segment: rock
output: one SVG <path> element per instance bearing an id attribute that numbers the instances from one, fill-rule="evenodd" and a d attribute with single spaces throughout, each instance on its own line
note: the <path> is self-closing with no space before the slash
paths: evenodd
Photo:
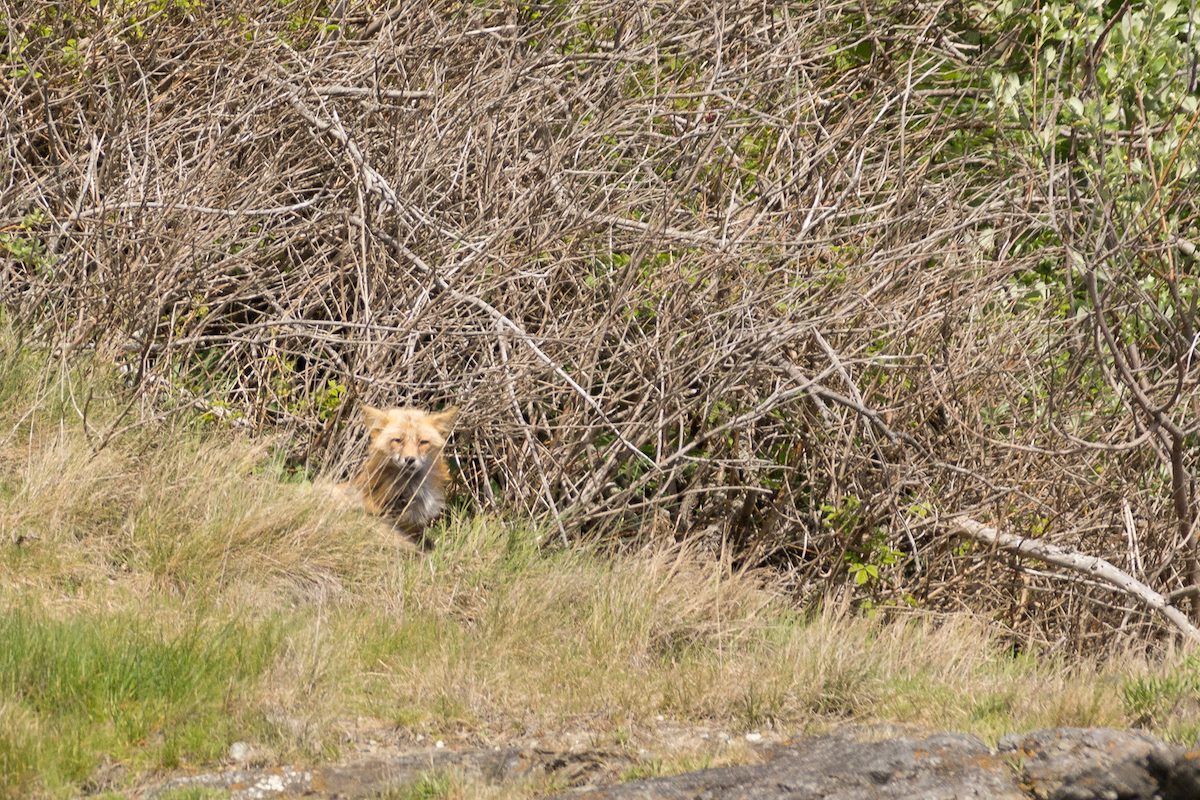
<path id="1" fill-rule="evenodd" d="M 1141 732 L 1106 729 L 1071 729 L 1067 728 L 1034 732 L 1020 739 L 1009 738 L 1001 742 L 1002 753 L 1006 747 L 1021 759 L 1023 776 L 1034 798 L 1052 800 L 1194 800 L 1200 797 L 1200 754 L 1166 746 L 1153 737 Z"/>
<path id="2" fill-rule="evenodd" d="M 704 770 L 679 776 L 652 779 L 572 793 L 570 797 L 592 800 L 680 800 L 718 797 L 805 800 L 964 800 L 974 798 L 993 800 L 1027 800 L 1015 782 L 1012 770 L 982 742 L 974 737 L 950 734 L 920 739 L 896 739 L 878 742 L 863 742 L 841 735 L 806 740 L 775 750 L 773 758 L 762 764 Z"/>
<path id="3" fill-rule="evenodd" d="M 1200 798 L 1200 752 L 1194 749 L 1189 751 L 1177 754 L 1173 762 L 1167 765 L 1164 798 L 1168 800 L 1178 800 L 1182 798 Z"/>
<path id="4" fill-rule="evenodd" d="M 398 793 L 432 773 L 451 771 L 471 779 L 497 784 L 525 779 L 535 775 L 553 775 L 560 785 L 577 786 L 601 780 L 613 780 L 620 771 L 632 765 L 624 754 L 604 752 L 565 753 L 529 748 L 454 750 L 444 746 L 428 748 L 382 758 L 371 758 L 301 770 L 285 767 L 234 770 L 173 778 L 138 794 L 150 800 L 159 800 L 186 789 L 207 788 L 227 791 L 230 800 L 261 800 L 285 797 L 338 798 L 346 800 L 363 799 Z"/>
<path id="5" fill-rule="evenodd" d="M 186 787 L 224 788 L 233 800 L 294 796 L 322 798 L 366 798 L 403 790 L 431 772 L 450 770 L 469 779 L 498 785 L 551 774 L 558 785 L 579 787 L 560 797 L 591 800 L 698 800 L 710 798 L 762 798 L 766 800 L 969 800 L 1197 800 L 1200 796 L 1200 750 L 1186 752 L 1137 731 L 1062 728 L 1003 738 L 995 751 L 971 735 L 947 734 L 921 737 L 894 731 L 848 730 L 827 736 L 796 740 L 780 745 L 760 744 L 754 748 L 763 763 L 704 770 L 680 775 L 606 785 L 635 763 L 626 753 L 595 751 L 555 751 L 536 747 L 460 749 L 431 747 L 304 770 L 281 767 L 253 769 L 242 767 L 221 773 L 180 777 L 150 789 L 141 796 L 157 798 Z M 230 748 L 230 757 L 237 761 L 240 750 L 241 741 Z"/>
<path id="6" fill-rule="evenodd" d="M 1200 796 L 1200 751 L 1181 752 L 1142 732 L 1069 728 L 1040 731 L 1003 739 L 995 753 L 974 737 L 950 734 L 918 739 L 900 737 L 877 741 L 862 741 L 847 733 L 797 742 L 775 751 L 768 762 L 756 765 L 715 769 L 570 793 L 575 800 L 695 800 L 714 797 L 776 800 L 857 800 L 991 798 L 998 800 L 1197 800 Z"/>
<path id="7" fill-rule="evenodd" d="M 263 800 L 288 795 L 292 796 L 301 795 L 311 786 L 312 773 L 287 767 L 269 769 L 243 770 L 173 779 L 148 792 L 145 796 L 156 799 L 173 796 L 185 789 L 211 789 L 228 791 L 231 800 Z"/>

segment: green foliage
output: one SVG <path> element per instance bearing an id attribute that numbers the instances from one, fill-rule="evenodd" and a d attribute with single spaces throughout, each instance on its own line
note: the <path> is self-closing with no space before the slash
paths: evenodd
<path id="1" fill-rule="evenodd" d="M 0 57 L 0 68 L 13 80 L 30 77 L 38 81 L 74 83 L 85 77 L 105 61 L 96 55 L 114 39 L 126 46 L 153 45 L 156 39 L 173 26 L 194 25 L 206 14 L 246 44 L 265 32 L 269 41 L 276 38 L 291 49 L 304 50 L 320 37 L 340 30 L 328 3 L 311 0 L 278 0 L 253 17 L 241 12 L 224 16 L 221 4 L 208 3 L 204 0 L 87 0 L 83 3 L 48 3 L 31 18 L 35 21 L 18 32 L 11 32 L 0 22 L 0 36 L 7 36 L 13 44 Z"/>
<path id="2" fill-rule="evenodd" d="M 1176 0 L 1156 0 L 1124 7 L 1114 3 L 1065 1 L 1043 3 L 1031 12 L 1023 12 L 1024 5 L 1008 0 L 997 5 L 978 6 L 979 17 L 1001 22 L 992 32 L 997 42 L 1008 39 L 1014 43 L 986 73 L 998 129 L 1004 130 L 1003 142 L 1021 160 L 1042 172 L 1066 164 L 1080 204 L 1074 212 L 1093 219 L 1076 221 L 1074 225 L 1102 225 L 1150 243 L 1169 243 L 1176 236 L 1195 232 L 1196 206 L 1191 184 L 1200 164 L 1200 136 L 1192 135 L 1200 114 L 1200 104 L 1189 90 L 1187 78 L 1200 48 L 1187 12 Z M 1150 303 L 1129 313 L 1121 332 L 1129 342 L 1149 336 L 1156 316 L 1175 314 L 1172 304 L 1189 304 L 1197 289 L 1193 279 L 1177 275 L 1158 260 L 1125 259 L 1120 252 L 1108 256 L 1120 263 L 1120 273 L 1102 272 L 1102 281 L 1131 279 L 1141 287 Z M 1035 270 L 1017 277 L 1020 283 L 1056 306 L 1061 316 L 1087 302 L 1077 280 L 1072 297 L 1063 296 L 1071 284 L 1066 274 L 1082 265 L 1063 259 L 1063 244 L 1055 233 L 1044 229 L 1017 243 L 1017 250 L 1042 254 Z M 1059 191 L 1071 191 L 1070 182 Z M 1056 287 L 1059 298 L 1049 296 Z"/>
<path id="3" fill-rule="evenodd" d="M 6 256 L 40 272 L 48 271 L 53 262 L 39 230 L 47 224 L 48 218 L 44 211 L 39 208 L 25 215 L 19 224 L 7 230 L 0 230 L 0 256 Z"/>
<path id="4" fill-rule="evenodd" d="M 838 504 L 823 504 L 821 508 L 822 518 L 825 525 L 839 533 L 847 543 L 843 558 L 850 576 L 855 586 L 870 589 L 878 588 L 885 580 L 886 570 L 897 565 L 905 554 L 889 546 L 887 530 L 881 527 L 872 528 L 864 536 L 861 502 L 856 496 L 845 496 Z"/>
<path id="5" fill-rule="evenodd" d="M 188 19 L 205 7 L 204 0 L 118 0 L 106 3 L 99 0 L 88 0 L 83 4 L 47 3 L 34 15 L 25 18 L 26 25 L 17 37 L 0 25 L 0 34 L 8 34 L 16 42 L 0 59 L 7 67 L 8 78 L 15 79 L 30 77 L 39 81 L 76 81 L 91 69 L 85 44 L 97 37 L 115 36 L 127 44 L 142 42 L 158 30 Z"/>
<path id="6" fill-rule="evenodd" d="M 347 385 L 335 379 L 330 378 L 326 382 L 325 386 L 314 395 L 314 401 L 316 405 L 318 418 L 324 421 L 331 419 L 337 412 L 341 406 L 347 390 Z"/>

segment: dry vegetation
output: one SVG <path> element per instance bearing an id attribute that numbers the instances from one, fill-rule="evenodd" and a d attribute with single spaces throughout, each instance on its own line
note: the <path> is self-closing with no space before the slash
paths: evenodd
<path id="1" fill-rule="evenodd" d="M 153 424 L 122 435 L 97 454 L 94 436 L 121 415 L 120 397 L 84 369 L 56 372 L 43 358 L 0 342 L 0 642 L 0 797 L 69 796 L 135 789 L 156 772 L 220 763 L 234 741 L 250 742 L 262 760 L 301 763 L 353 753 L 363 717 L 392 736 L 491 746 L 515 736 L 581 735 L 598 748 L 626 748 L 642 774 L 747 755 L 734 750 L 676 753 L 656 738 L 657 717 L 682 728 L 797 733 L 843 723 L 887 720 L 989 736 L 1044 726 L 1142 724 L 1173 739 L 1191 741 L 1197 733 L 1192 709 L 1200 674 L 1196 661 L 1178 655 L 1150 665 L 1132 654 L 1097 666 L 1034 653 L 1016 657 L 976 619 L 925 615 L 885 623 L 830 604 L 820 613 L 798 615 L 773 570 L 744 570 L 688 545 L 658 542 L 617 557 L 588 547 L 546 549 L 538 544 L 538 531 L 483 516 L 458 516 L 436 530 L 437 548 L 416 556 L 370 519 L 331 508 L 318 485 L 288 479 L 279 460 L 235 433 L 182 424 Z M 449 785 L 436 796 L 494 796 L 495 788 Z M 537 784 L 507 789 L 522 797 L 557 787 Z M 89 431 L 75 409 L 91 397 Z"/>
<path id="2" fill-rule="evenodd" d="M 1196 167 L 1193 32 L 1158 3 L 1083 9 L 1059 2 L 1020 12 L 1011 3 L 507 2 L 195 2 L 18 2 L 1 6 L 3 155 L 0 159 L 0 300 L 22 334 L 68 352 L 89 348 L 121 364 L 132 401 L 101 424 L 76 397 L 99 470 L 126 429 L 177 408 L 193 408 L 237 426 L 290 437 L 290 462 L 337 473 L 352 456 L 358 403 L 461 404 L 464 422 L 453 443 L 464 503 L 479 511 L 538 516 L 565 543 L 605 536 L 640 544 L 698 538 L 742 567 L 776 567 L 802 601 L 840 593 L 863 605 L 982 612 L 1017 642 L 1073 652 L 1169 643 L 1170 628 L 1110 586 L 982 549 L 953 536 L 948 518 L 966 512 L 1005 530 L 1104 557 L 1200 618 L 1196 495 L 1194 200 L 1186 190 Z M 131 489 L 96 478 L 68 486 L 51 478 L 65 454 L 37 447 L 39 492 L 106 507 Z M 236 545 L 282 558 L 273 519 L 255 519 Z M 228 550 L 200 540 L 178 569 L 208 571 Z M 137 552 L 160 580 L 176 581 L 173 550 Z M 145 497 L 140 525 L 170 527 Z M 70 522 L 54 515 L 27 525 L 40 529 Z M 43 503 L 27 513 L 64 514 Z"/>

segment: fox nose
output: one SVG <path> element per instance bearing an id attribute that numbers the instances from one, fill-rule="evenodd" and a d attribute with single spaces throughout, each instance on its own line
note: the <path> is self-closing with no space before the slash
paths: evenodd
<path id="1" fill-rule="evenodd" d="M 416 456 L 405 456 L 401 458 L 401 462 L 403 466 L 408 467 L 412 467 L 416 465 L 417 461 Z"/>

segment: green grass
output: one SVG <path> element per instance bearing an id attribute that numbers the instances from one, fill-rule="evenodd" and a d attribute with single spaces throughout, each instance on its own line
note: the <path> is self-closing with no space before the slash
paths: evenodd
<path id="1" fill-rule="evenodd" d="M 1049 725 L 1144 725 L 1173 739 L 1192 737 L 1197 666 L 1183 656 L 1157 663 L 1115 658 L 1100 664 L 1012 656 L 977 618 L 905 616 L 891 623 L 832 610 L 800 615 L 768 572 L 741 571 L 698 548 L 667 542 L 615 556 L 595 548 L 544 548 L 536 526 L 481 516 L 453 515 L 436 532 L 437 548 L 421 556 L 401 548 L 385 526 L 337 505 L 320 485 L 282 480 L 268 442 L 194 424 L 119 418 L 119 392 L 102 366 L 62 366 L 28 351 L 15 351 L 0 339 L 0 797 L 75 797 L 105 768 L 120 792 L 172 767 L 213 765 L 240 739 L 275 761 L 312 762 L 339 754 L 344 720 L 363 717 L 442 739 L 461 733 L 488 739 L 582 730 L 599 745 L 634 748 L 651 743 L 656 718 L 737 732 L 773 728 L 799 733 L 845 722 L 895 721 L 995 736 Z M 653 752 L 629 774 L 661 774 L 727 757 L 715 752 Z M 479 796 L 492 790 L 434 775 L 401 797 Z"/>
<path id="2" fill-rule="evenodd" d="M 1168 729 L 1174 738 L 1191 746 L 1200 738 L 1200 656 L 1192 655 L 1166 668 L 1127 678 L 1122 685 L 1122 697 L 1124 705 L 1136 724 L 1146 727 Z"/>
<path id="3" fill-rule="evenodd" d="M 455 782 L 451 776 L 441 773 L 430 773 L 405 786 L 385 792 L 379 796 L 377 800 L 440 800 L 451 797 L 455 787 Z"/>
<path id="4" fill-rule="evenodd" d="M 176 630 L 165 629 L 163 621 L 143 619 L 129 613 L 76 613 L 65 619 L 50 618 L 45 612 L 17 607 L 0 612 L 0 766 L 0 791 L 11 796 L 27 796 L 35 790 L 68 791 L 84 783 L 105 754 L 119 754 L 135 770 L 177 767 L 183 759 L 204 761 L 217 758 L 246 721 L 238 718 L 241 697 L 254 686 L 274 653 L 277 633 L 260 625 L 189 623 Z"/>
<path id="5" fill-rule="evenodd" d="M 160 800 L 227 800 L 232 794 L 227 790 L 218 788 L 202 787 L 183 787 L 169 790 L 159 796 Z"/>

